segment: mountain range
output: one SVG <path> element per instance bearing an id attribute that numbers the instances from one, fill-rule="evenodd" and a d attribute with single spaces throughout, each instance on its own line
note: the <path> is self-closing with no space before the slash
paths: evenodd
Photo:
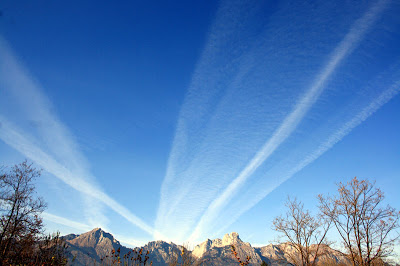
<path id="1" fill-rule="evenodd" d="M 72 265 L 107 265 L 120 262 L 137 262 L 146 260 L 148 266 L 152 261 L 152 265 L 170 265 L 178 262 L 180 266 L 183 260 L 192 262 L 193 265 L 239 265 L 232 252 L 232 245 L 234 245 L 238 257 L 244 262 L 247 256 L 251 257 L 249 265 L 260 265 L 264 262 L 268 265 L 292 265 L 288 262 L 294 257 L 296 257 L 296 253 L 293 247 L 287 243 L 275 245 L 271 244 L 261 247 L 252 247 L 250 243 L 244 242 L 240 239 L 239 234 L 234 232 L 225 235 L 222 239 L 207 240 L 196 246 L 190 251 L 179 245 L 162 241 L 152 241 L 142 247 L 128 248 L 124 246 L 109 233 L 105 232 L 100 228 L 96 228 L 80 235 L 70 234 L 62 238 L 67 242 L 68 246 L 67 252 Z M 326 246 L 323 246 L 324 255 L 320 257 L 319 261 L 321 265 L 349 265 L 348 259 L 339 252 Z"/>

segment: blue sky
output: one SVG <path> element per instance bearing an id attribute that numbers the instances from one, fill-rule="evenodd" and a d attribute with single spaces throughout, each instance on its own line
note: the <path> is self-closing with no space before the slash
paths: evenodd
<path id="1" fill-rule="evenodd" d="M 400 139 L 398 135 L 400 128 L 400 37 L 399 4 L 394 1 L 256 1 L 173 1 L 114 3 L 73 1 L 67 4 L 51 1 L 5 1 L 0 4 L 0 159 L 2 165 L 13 165 L 27 158 L 44 171 L 38 183 L 38 191 L 50 205 L 44 216 L 48 231 L 60 230 L 62 234 L 83 232 L 101 226 L 126 244 L 134 245 L 157 239 L 195 243 L 236 230 L 246 242 L 265 244 L 277 237 L 271 229 L 272 219 L 283 212 L 284 202 L 288 195 L 297 197 L 315 212 L 317 193 L 334 193 L 336 182 L 348 180 L 355 176 L 372 179 L 385 192 L 387 202 L 399 210 Z"/>

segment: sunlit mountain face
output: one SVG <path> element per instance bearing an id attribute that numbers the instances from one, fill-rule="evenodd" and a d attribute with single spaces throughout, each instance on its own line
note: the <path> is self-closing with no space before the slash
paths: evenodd
<path id="1" fill-rule="evenodd" d="M 394 190 L 400 185 L 398 160 L 400 145 L 400 98 L 400 2 L 387 0 L 354 1 L 230 1 L 191 3 L 184 1 L 127 4 L 98 2 L 91 4 L 74 1 L 67 7 L 58 3 L 25 3 L 6 0 L 0 7 L 0 165 L 13 165 L 26 158 L 43 171 L 36 188 L 49 204 L 44 217 L 48 231 L 59 229 L 64 234 L 85 232 L 96 227 L 104 228 L 126 245 L 139 246 L 151 240 L 197 243 L 239 230 L 245 241 L 266 243 L 274 238 L 270 224 L 273 217 L 282 213 L 284 199 L 289 195 L 300 198 L 309 209 L 316 209 L 316 194 L 335 192 L 335 183 L 357 176 L 373 180 L 386 193 L 388 203 L 399 209 L 400 196 Z"/>

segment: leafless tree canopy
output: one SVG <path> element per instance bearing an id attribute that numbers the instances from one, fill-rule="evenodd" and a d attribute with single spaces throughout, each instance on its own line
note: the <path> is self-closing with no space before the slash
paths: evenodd
<path id="1" fill-rule="evenodd" d="M 50 262 L 58 265 L 64 265 L 67 263 L 65 254 L 66 246 L 64 242 L 58 235 L 48 236 L 43 236 L 43 224 L 40 215 L 45 210 L 46 205 L 42 198 L 36 195 L 34 183 L 35 179 L 40 176 L 40 172 L 25 161 L 22 163 L 13 167 L 8 172 L 6 168 L 0 168 L 0 265 L 39 265 L 46 264 Z"/>
<path id="2" fill-rule="evenodd" d="M 319 194 L 320 210 L 325 216 L 332 221 L 341 237 L 343 241 L 346 252 L 354 265 L 372 265 L 378 262 L 392 254 L 394 246 L 399 239 L 399 234 L 396 230 L 399 226 L 399 219 L 400 213 L 390 206 L 382 207 L 384 196 L 381 190 L 374 187 L 374 184 L 366 180 L 358 180 L 356 177 L 346 184 L 338 183 L 338 195 L 325 197 Z"/>
<path id="3" fill-rule="evenodd" d="M 274 219 L 273 224 L 273 229 L 282 234 L 284 239 L 297 251 L 297 254 L 290 255 L 291 263 L 298 265 L 316 265 L 318 257 L 322 254 L 321 246 L 326 239 L 326 235 L 329 229 L 330 222 L 318 217 L 312 216 L 308 210 L 304 210 L 303 204 L 295 199 L 291 200 L 289 197 L 286 204 L 288 210 L 284 216 L 280 216 Z"/>

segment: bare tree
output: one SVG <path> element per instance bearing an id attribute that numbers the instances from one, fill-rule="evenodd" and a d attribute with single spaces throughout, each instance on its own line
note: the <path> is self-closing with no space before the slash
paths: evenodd
<path id="1" fill-rule="evenodd" d="M 41 173 L 25 161 L 22 163 L 13 167 L 9 172 L 5 172 L 3 167 L 0 177 L 0 265 L 7 264 L 25 263 L 22 259 L 26 255 L 35 253 L 35 245 L 39 239 L 43 226 L 40 216 L 46 205 L 42 199 L 36 196 L 35 189 L 33 182 Z"/>
<path id="2" fill-rule="evenodd" d="M 67 252 L 68 246 L 65 240 L 61 237 L 59 232 L 50 235 L 44 236 L 39 242 L 35 251 L 35 255 L 30 257 L 30 261 L 34 265 L 58 265 L 62 266 L 68 264 L 67 256 Z"/>
<path id="3" fill-rule="evenodd" d="M 325 216 L 332 221 L 343 241 L 347 253 L 353 265 L 371 265 L 379 263 L 385 258 L 392 254 L 394 246 L 399 239 L 399 233 L 395 231 L 399 226 L 399 221 L 400 213 L 390 206 L 380 207 L 383 203 L 384 195 L 380 189 L 374 187 L 374 184 L 366 180 L 358 180 L 356 177 L 346 184 L 338 183 L 338 195 L 325 197 L 319 194 L 320 210 Z"/>
<path id="4" fill-rule="evenodd" d="M 296 250 L 295 254 L 287 253 L 290 258 L 290 262 L 296 265 L 317 265 L 318 257 L 323 254 L 324 249 L 321 247 L 326 245 L 326 235 L 330 226 L 330 222 L 319 216 L 316 217 L 312 216 L 308 210 L 304 210 L 303 204 L 295 199 L 292 201 L 289 197 L 285 205 L 289 209 L 284 216 L 276 217 L 273 222 L 273 229 L 280 233 L 282 233 L 283 237 L 288 244 Z"/>

